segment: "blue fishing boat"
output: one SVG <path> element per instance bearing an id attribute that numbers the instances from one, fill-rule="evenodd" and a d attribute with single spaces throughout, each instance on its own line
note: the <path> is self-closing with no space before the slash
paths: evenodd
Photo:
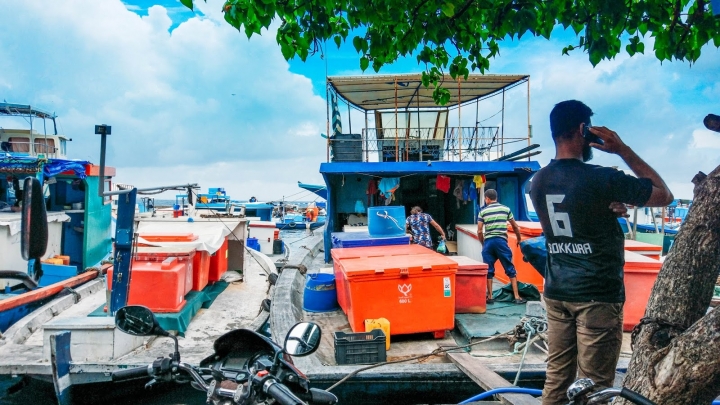
<path id="1" fill-rule="evenodd" d="M 97 277 L 102 271 L 101 264 L 109 255 L 112 248 L 110 199 L 99 197 L 98 192 L 101 183 L 111 183 L 116 170 L 107 167 L 102 178 L 98 167 L 85 161 L 66 159 L 66 143 L 71 140 L 57 133 L 56 118 L 54 114 L 26 105 L 2 103 L 0 107 L 0 117 L 23 117 L 31 126 L 27 129 L 0 129 L 0 231 L 0 249 L 3 253 L 0 258 L 0 332 L 4 331 L 21 318 L 51 299 L 64 289 L 71 288 Z M 22 195 L 21 185 L 26 177 L 37 177 L 44 185 L 44 195 L 48 213 L 48 246 L 41 265 L 42 275 L 35 273 L 21 255 L 20 242 L 21 215 L 20 210 Z M 44 134 L 36 130 L 38 121 L 42 123 Z M 46 120 L 51 122 L 51 132 L 47 132 Z"/>

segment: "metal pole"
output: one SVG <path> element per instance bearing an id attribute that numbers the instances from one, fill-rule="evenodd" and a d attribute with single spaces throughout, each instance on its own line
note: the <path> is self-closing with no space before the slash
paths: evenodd
<path id="1" fill-rule="evenodd" d="M 459 151 L 459 161 L 463 161 L 462 152 L 462 142 L 463 142 L 461 122 L 461 105 L 462 101 L 461 96 L 461 80 L 459 76 L 457 80 L 458 86 L 458 117 L 459 123 L 458 121 Z"/>
<path id="2" fill-rule="evenodd" d="M 347 103 L 348 111 L 349 129 L 349 133 L 352 134 L 352 129 L 351 114 L 350 105 L 348 101 Z"/>
<path id="3" fill-rule="evenodd" d="M 530 104 L 530 79 L 528 76 L 527 85 L 527 106 L 528 128 L 528 146 L 532 145 L 531 144 L 531 140 L 530 139 L 532 135 L 531 132 L 532 127 L 531 125 Z M 529 162 L 530 158 L 528 155 L 528 160 Z"/>
<path id="4" fill-rule="evenodd" d="M 638 212 L 637 206 L 634 207 L 633 222 L 633 227 L 632 231 L 633 235 L 633 239 L 635 240 L 637 239 L 636 234 L 637 236 L 637 210 Z"/>
<path id="5" fill-rule="evenodd" d="M 395 96 L 394 100 L 395 106 L 395 123 L 396 121 L 395 128 L 396 130 L 395 135 L 396 157 L 396 162 L 399 161 L 399 144 L 398 121 L 398 106 L 397 91 L 398 93 L 397 84 L 397 77 L 395 77 L 394 84 Z"/>
<path id="6" fill-rule="evenodd" d="M 331 135 L 330 130 L 330 113 L 329 108 L 330 110 L 329 86 L 329 80 L 327 77 L 327 66 L 326 68 L 326 131 L 327 135 L 326 144 L 326 161 L 330 163 L 329 151 L 330 153 L 330 139 Z"/>
<path id="7" fill-rule="evenodd" d="M 107 134 L 101 134 L 101 143 L 100 160 L 99 179 L 99 183 L 98 191 L 101 198 L 104 196 L 105 170 L 105 164 L 106 144 L 106 140 Z"/>
<path id="8" fill-rule="evenodd" d="M 503 88 L 502 97 L 501 121 L 501 145 L 504 145 L 504 118 L 505 102 L 505 88 Z M 504 155 L 504 146 L 503 147 L 500 155 Z"/>
<path id="9" fill-rule="evenodd" d="M 666 207 L 662 207 L 661 212 L 661 233 L 663 236 L 664 238 L 665 232 L 665 217 Z"/>
<path id="10" fill-rule="evenodd" d="M 369 147 L 369 143 L 368 138 L 369 134 L 368 129 L 368 121 L 367 110 L 364 111 L 365 119 L 365 161 L 368 162 L 369 160 L 369 154 L 368 156 L 369 150 L 368 152 Z"/>

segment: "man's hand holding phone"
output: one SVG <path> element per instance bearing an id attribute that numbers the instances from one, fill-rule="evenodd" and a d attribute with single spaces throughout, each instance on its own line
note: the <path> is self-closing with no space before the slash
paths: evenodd
<path id="1" fill-rule="evenodd" d="M 627 147 L 620 138 L 617 133 L 605 127 L 599 126 L 586 126 L 583 127 L 583 136 L 590 141 L 590 146 L 608 153 L 621 155 Z M 588 139 L 589 135 L 596 139 L 594 140 Z"/>

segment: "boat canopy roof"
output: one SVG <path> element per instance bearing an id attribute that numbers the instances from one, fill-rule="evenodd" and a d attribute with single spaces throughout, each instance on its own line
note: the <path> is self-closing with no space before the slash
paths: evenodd
<path id="1" fill-rule="evenodd" d="M 540 164 L 535 161 L 468 161 L 462 162 L 440 161 L 434 161 L 430 163 L 426 162 L 344 162 L 322 163 L 320 167 L 320 174 L 362 174 L 383 177 L 399 177 L 412 174 L 427 175 L 443 174 L 448 175 L 474 175 L 496 173 L 515 173 L 524 174 L 528 177 L 540 169 Z"/>
<path id="2" fill-rule="evenodd" d="M 33 116 L 38 118 L 47 119 L 55 119 L 57 115 L 45 111 L 34 108 L 29 105 L 24 105 L 8 103 L 0 103 L 0 115 L 15 116 Z"/>
<path id="3" fill-rule="evenodd" d="M 450 108 L 487 97 L 529 81 L 529 75 L 512 75 L 470 74 L 467 79 L 461 78 L 457 81 L 447 74 L 444 77 L 444 84 L 450 91 L 450 101 L 444 106 L 438 106 L 432 98 L 433 86 L 425 88 L 422 84 L 422 74 L 396 74 L 394 75 L 343 76 L 331 76 L 327 78 L 328 83 L 335 92 L 350 103 L 363 110 L 377 110 L 401 108 Z"/>
<path id="4" fill-rule="evenodd" d="M 314 193 L 320 197 L 326 200 L 327 200 L 327 187 L 324 185 L 318 185 L 306 184 L 299 181 L 298 182 L 298 186 L 301 188 Z"/>

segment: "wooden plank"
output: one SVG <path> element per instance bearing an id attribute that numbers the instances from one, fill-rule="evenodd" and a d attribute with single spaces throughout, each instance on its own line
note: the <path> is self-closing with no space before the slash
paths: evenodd
<path id="1" fill-rule="evenodd" d="M 95 270 L 91 270 L 63 281 L 44 287 L 21 294 L 15 297 L 5 299 L 0 302 L 0 312 L 52 296 L 60 292 L 66 287 L 74 287 L 96 278 L 98 276 L 99 272 Z"/>
<path id="2" fill-rule="evenodd" d="M 447 352 L 447 357 L 462 371 L 466 374 L 474 381 L 487 391 L 498 388 L 513 387 L 512 384 L 490 369 L 482 364 L 480 360 L 464 352 Z M 538 399 L 526 394 L 497 394 L 501 402 L 506 405 L 538 405 L 541 403 Z"/>
<path id="3" fill-rule="evenodd" d="M 71 331 L 64 331 L 50 336 L 51 359 L 53 382 L 57 400 L 59 405 L 72 405 L 70 386 L 70 364 L 72 360 L 70 351 Z"/>

